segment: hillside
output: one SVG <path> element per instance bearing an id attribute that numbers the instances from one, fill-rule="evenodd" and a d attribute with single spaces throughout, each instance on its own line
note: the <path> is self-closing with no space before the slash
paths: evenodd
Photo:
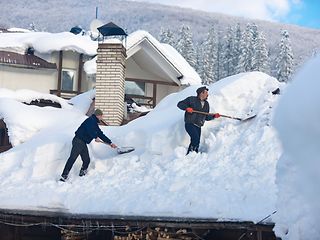
<path id="1" fill-rule="evenodd" d="M 95 7 L 99 4 L 99 18 L 105 23 L 112 21 L 131 32 L 140 29 L 148 31 L 157 38 L 161 28 L 168 28 L 176 32 L 184 24 L 190 25 L 193 32 L 195 42 L 202 41 L 210 26 L 214 24 L 223 32 L 229 25 L 233 26 L 239 22 L 244 30 L 245 25 L 253 20 L 215 13 L 211 13 L 156 4 L 144 3 L 131 1 L 107 0 L 102 7 L 98 0 L 68 0 L 70 1 L 58 0 L 53 1 L 45 0 L 31 0 L 26 4 L 26 0 L 13 0 L 1 4 L 0 15 L 0 26 L 29 28 L 31 23 L 39 30 L 54 32 L 67 31 L 75 25 L 79 25 L 88 30 L 90 22 L 95 16 Z M 320 30 L 304 28 L 292 25 L 282 24 L 258 20 L 254 21 L 258 25 L 259 29 L 265 32 L 272 59 L 274 57 L 280 38 L 280 30 L 285 29 L 289 31 L 296 62 L 297 66 L 313 53 L 314 50 L 320 48 Z"/>

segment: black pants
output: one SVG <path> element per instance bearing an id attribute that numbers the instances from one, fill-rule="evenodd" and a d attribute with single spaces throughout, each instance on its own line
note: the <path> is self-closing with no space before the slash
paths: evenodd
<path id="1" fill-rule="evenodd" d="M 199 148 L 201 133 L 201 128 L 193 124 L 189 123 L 185 123 L 185 128 L 190 137 L 190 144 L 188 148 L 187 155 L 188 153 L 193 151 L 198 152 Z"/>
<path id="2" fill-rule="evenodd" d="M 76 137 L 74 137 L 72 141 L 72 149 L 70 155 L 70 156 L 67 161 L 62 174 L 63 177 L 67 177 L 74 163 L 79 155 L 80 155 L 83 162 L 81 170 L 85 170 L 88 168 L 90 161 L 90 159 L 88 151 L 87 144 L 80 139 Z"/>

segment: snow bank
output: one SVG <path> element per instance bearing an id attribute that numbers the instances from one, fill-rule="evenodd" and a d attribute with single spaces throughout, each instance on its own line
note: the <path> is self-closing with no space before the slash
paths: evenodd
<path id="1" fill-rule="evenodd" d="M 20 105 L 12 99 L 7 99 L 8 103 L 0 106 L 0 110 L 9 127 L 15 129 L 18 125 L 11 116 L 12 106 L 19 107 L 20 117 L 24 117 L 28 123 L 35 121 L 39 127 L 33 131 L 28 129 L 29 134 L 34 135 L 12 149 L 0 155 L 0 205 L 4 208 L 33 209 L 53 209 L 60 208 L 73 213 L 90 213 L 151 216 L 202 217 L 226 219 L 259 221 L 275 210 L 276 196 L 275 174 L 277 161 L 281 153 L 281 148 L 274 130 L 270 123 L 274 106 L 279 96 L 270 93 L 280 85 L 275 79 L 263 73 L 255 72 L 229 77 L 216 84 L 209 86 L 211 111 L 241 117 L 256 112 L 258 117 L 246 122 L 221 118 L 206 123 L 202 129 L 201 148 L 202 153 L 185 155 L 190 140 L 184 129 L 183 112 L 176 107 L 177 102 L 195 93 L 198 86 L 191 86 L 180 92 L 169 95 L 158 104 L 156 108 L 145 116 L 120 127 L 102 127 L 103 131 L 119 146 L 134 146 L 136 151 L 123 155 L 117 155 L 115 151 L 105 145 L 94 142 L 90 143 L 89 148 L 91 159 L 88 175 L 82 178 L 77 176 L 81 165 L 80 158 L 74 165 L 67 183 L 57 182 L 71 149 L 71 141 L 77 128 L 85 118 L 84 114 L 78 110 L 76 105 L 71 109 L 59 109 L 45 108 L 40 112 L 32 113 L 35 107 Z M 49 124 L 42 121 L 47 113 Z M 17 134 L 16 141 L 24 136 Z"/>
<path id="2" fill-rule="evenodd" d="M 308 240 L 319 239 L 320 231 L 318 224 L 320 220 L 320 191 L 319 187 L 320 179 L 320 165 L 319 161 L 320 151 L 320 110 L 319 106 L 320 100 L 320 84 L 318 75 L 320 62 L 320 56 L 307 64 L 296 76 L 279 103 L 276 113 L 275 123 L 284 148 L 284 153 L 279 160 L 277 168 L 277 182 L 279 189 L 279 197 L 277 206 L 278 212 L 276 220 L 276 233 L 284 239 L 297 240 L 303 239 Z"/>

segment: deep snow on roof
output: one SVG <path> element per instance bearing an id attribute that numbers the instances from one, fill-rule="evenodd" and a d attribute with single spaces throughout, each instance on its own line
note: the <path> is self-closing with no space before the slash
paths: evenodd
<path id="1" fill-rule="evenodd" d="M 270 93 L 280 85 L 275 79 L 263 73 L 255 72 L 232 76 L 209 86 L 211 111 L 242 117 L 256 112 L 257 117 L 247 122 L 243 122 L 225 118 L 220 118 L 206 123 L 202 130 L 201 153 L 185 155 L 189 139 L 184 129 L 183 112 L 176 107 L 177 102 L 195 93 L 198 86 L 191 86 L 181 92 L 172 94 L 165 98 L 147 115 L 120 127 L 101 127 L 104 133 L 115 143 L 120 146 L 134 146 L 137 150 L 125 155 L 117 155 L 115 151 L 105 145 L 92 141 L 89 145 L 91 160 L 88 174 L 82 178 L 77 177 L 82 162 L 78 159 L 70 173 L 70 180 L 65 183 L 58 182 L 59 176 L 69 155 L 74 132 L 85 118 L 84 109 L 78 106 L 92 102 L 92 92 L 84 95 L 84 101 L 76 100 L 77 104 L 59 109 L 22 105 L 21 100 L 8 96 L 0 100 L 0 118 L 4 118 L 9 130 L 9 135 L 15 147 L 0 155 L 0 205 L 4 208 L 27 209 L 60 208 L 72 213 L 89 213 L 150 216 L 201 217 L 258 221 L 275 210 L 276 194 L 275 175 L 276 163 L 282 151 L 274 130 L 270 123 L 278 96 Z"/>
<path id="2" fill-rule="evenodd" d="M 68 32 L 57 33 L 39 32 L 26 32 L 24 33 L 0 33 L 0 50 L 16 52 L 17 53 L 24 54 L 29 47 L 33 47 L 37 53 L 49 53 L 62 50 L 67 51 L 73 51 L 85 54 L 91 56 L 97 55 L 98 41 L 92 41 L 88 35 L 78 35 Z M 181 83 L 187 85 L 200 84 L 201 80 L 199 76 L 195 71 L 175 49 L 159 42 L 146 31 L 139 30 L 128 35 L 128 37 L 123 41 L 128 51 L 132 47 L 145 39 L 151 42 L 173 65 L 175 67 L 182 73 L 184 77 Z M 96 73 L 96 57 L 95 59 L 85 62 L 84 69 L 88 74 L 92 74 Z"/>

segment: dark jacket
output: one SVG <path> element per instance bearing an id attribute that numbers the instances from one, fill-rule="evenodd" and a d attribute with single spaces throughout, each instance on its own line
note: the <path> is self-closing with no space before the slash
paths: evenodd
<path id="1" fill-rule="evenodd" d="M 181 101 L 177 104 L 178 108 L 185 110 L 189 107 L 193 108 L 193 110 L 201 111 L 204 112 L 209 113 L 209 103 L 205 100 L 204 99 L 204 104 L 202 108 L 201 101 L 198 97 L 194 96 L 191 96 Z M 214 119 L 214 117 L 210 115 L 206 115 L 197 113 L 191 113 L 185 112 L 185 114 L 184 119 L 185 123 L 191 123 L 200 127 L 203 126 L 204 122 L 210 120 Z"/>
<path id="2" fill-rule="evenodd" d="M 87 144 L 88 144 L 94 139 L 98 137 L 106 143 L 109 144 L 113 143 L 112 142 L 109 138 L 105 136 L 101 130 L 98 125 L 99 119 L 93 114 L 84 121 L 80 126 L 75 133 L 75 136 L 83 141 Z"/>

